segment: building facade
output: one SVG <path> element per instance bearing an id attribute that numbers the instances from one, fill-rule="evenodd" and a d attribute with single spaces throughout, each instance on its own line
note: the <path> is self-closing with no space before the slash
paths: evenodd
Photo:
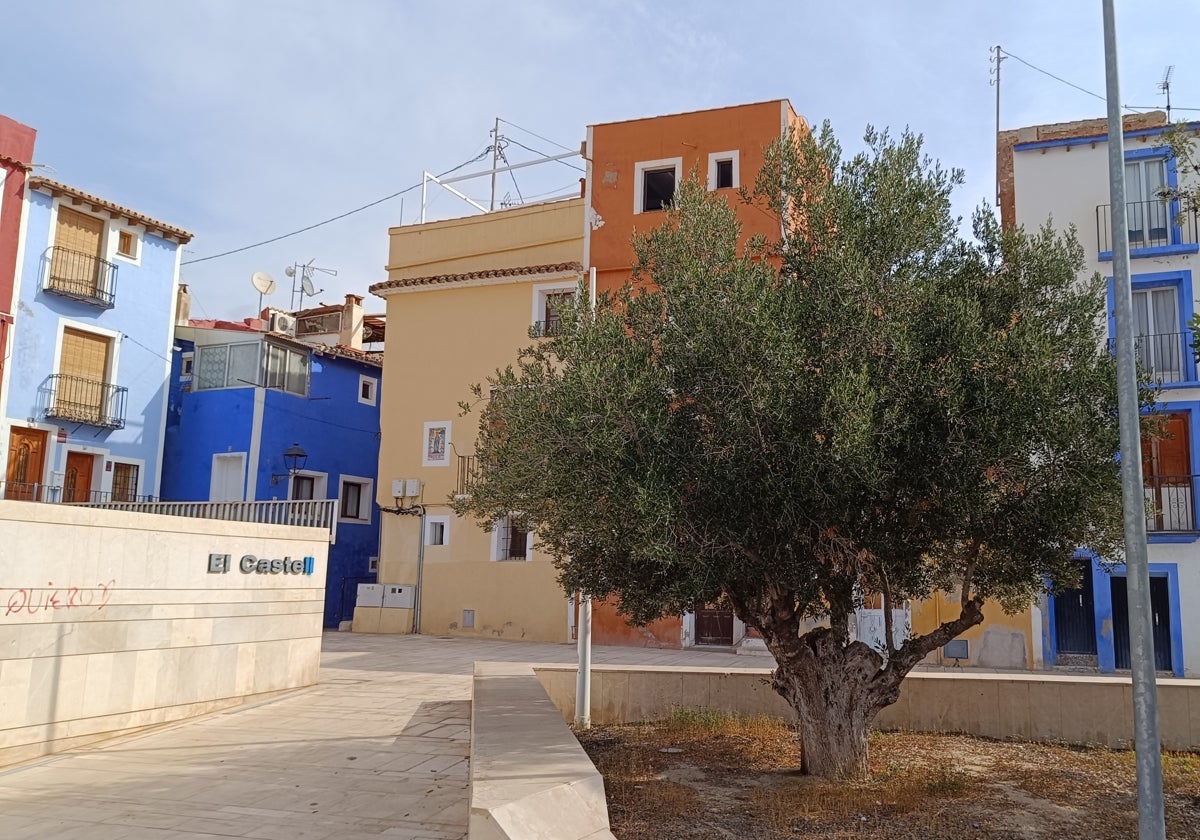
<path id="1" fill-rule="evenodd" d="M 374 505 L 379 449 L 379 408 L 382 391 L 380 354 L 341 344 L 308 344 L 289 334 L 304 314 L 268 313 L 268 318 L 234 322 L 193 321 L 177 328 L 166 429 L 162 499 L 182 501 L 249 501 L 338 499 L 335 542 L 329 548 L 323 626 L 334 629 L 351 619 L 357 584 L 375 581 L 374 563 L 378 556 L 379 516 Z M 344 309 L 361 314 L 361 298 L 350 294 Z M 288 332 L 277 329 L 286 322 Z"/>
<path id="2" fill-rule="evenodd" d="M 4 417 L 3 402 L 5 369 L 10 358 L 9 335 L 15 312 L 15 290 L 24 208 L 27 175 L 31 168 L 36 134 L 35 130 L 0 114 L 0 417 Z"/>
<path id="3" fill-rule="evenodd" d="M 3 382 L 5 497 L 51 501 L 130 500 L 158 495 L 161 479 L 163 438 L 181 250 L 192 234 L 72 187 L 42 178 L 29 179 L 24 199 L 9 365 Z"/>
<path id="4" fill-rule="evenodd" d="M 1193 606 L 1200 597 L 1200 528 L 1197 517 L 1197 478 L 1200 474 L 1200 383 L 1189 323 L 1197 310 L 1193 280 L 1200 244 L 1196 216 L 1180 217 L 1178 204 L 1160 199 L 1161 189 L 1179 186 L 1184 177 L 1164 141 L 1166 114 L 1154 112 L 1125 119 L 1125 177 L 1137 355 L 1145 375 L 1161 388 L 1159 409 L 1165 416 L 1165 437 L 1143 440 L 1142 453 L 1157 669 L 1180 676 L 1200 674 L 1200 618 Z M 1097 272 L 1108 279 L 1108 338 L 1113 336 L 1112 252 L 1106 120 L 1091 120 L 1018 129 L 1000 134 L 998 148 L 1003 222 L 1033 229 L 1050 220 L 1058 230 L 1074 226 L 1085 253 L 1085 276 Z M 1045 665 L 1084 665 L 1106 672 L 1130 668 L 1125 566 L 1083 549 L 1078 554 L 1084 579 L 1079 589 L 1059 590 L 1036 607 L 1042 622 L 1041 651 Z M 1186 126 L 1193 133 L 1200 124 Z"/>

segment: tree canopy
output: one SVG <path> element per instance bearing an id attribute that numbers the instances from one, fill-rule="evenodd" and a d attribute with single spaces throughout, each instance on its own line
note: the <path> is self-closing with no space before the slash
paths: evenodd
<path id="1" fill-rule="evenodd" d="M 857 774 L 865 769 L 867 727 L 877 711 L 897 699 L 901 679 L 927 654 L 981 620 L 984 602 L 1021 610 L 1053 580 L 1073 584 L 1080 574 L 1073 556 L 1082 545 L 1115 560 L 1122 544 L 1115 367 L 1104 342 L 1105 289 L 1101 277 L 1081 277 L 1084 254 L 1072 231 L 1004 231 L 987 210 L 975 214 L 972 237 L 963 236 L 949 200 L 962 175 L 927 158 L 918 135 L 867 131 L 863 153 L 845 156 L 827 124 L 818 136 L 793 136 L 771 148 L 750 203 L 781 218 L 781 241 L 741 243 L 736 211 L 693 179 L 682 184 L 662 226 L 636 238 L 635 280 L 591 309 L 582 303 L 565 316 L 559 333 L 522 351 L 514 365 L 496 372 L 481 411 L 476 451 L 482 478 L 457 508 L 487 522 L 515 512 L 535 531 L 538 547 L 554 556 L 564 589 L 618 599 L 621 610 L 640 622 L 725 599 L 744 623 L 759 630 L 776 660 L 775 687 L 800 714 L 805 768 L 823 774 Z M 891 650 L 891 607 L 943 590 L 960 593 L 961 614 Z M 889 649 L 877 651 L 853 639 L 849 622 L 867 593 L 883 595 Z M 824 626 L 806 630 L 805 619 L 822 619 Z"/>

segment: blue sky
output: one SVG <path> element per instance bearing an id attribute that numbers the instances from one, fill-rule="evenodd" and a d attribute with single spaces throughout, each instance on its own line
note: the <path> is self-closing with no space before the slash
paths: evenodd
<path id="1" fill-rule="evenodd" d="M 199 0 L 189 4 L 159 0 L 19 0 L 0 60 L 5 87 L 0 112 L 36 127 L 38 172 L 193 231 L 186 259 L 196 260 L 295 230 L 420 183 L 422 169 L 440 173 L 481 153 L 496 116 L 574 149 L 588 124 L 785 97 L 815 125 L 828 118 L 846 147 L 854 150 L 866 124 L 923 132 L 930 154 L 968 174 L 955 206 L 964 215 L 994 193 L 994 88 L 989 85 L 989 48 L 994 44 L 1089 91 L 1105 91 L 1099 0 L 870 3 L 593 2 L 587 5 L 552 1 L 419 3 L 394 0 Z M 256 269 L 273 273 L 281 289 L 268 303 L 288 309 L 286 266 L 312 259 L 338 276 L 319 275 L 320 300 L 333 302 L 385 278 L 388 227 L 402 221 L 398 197 L 336 223 L 260 248 L 184 266 L 196 317 L 246 317 L 258 306 L 248 278 Z M 1141 4 L 1117 0 L 1123 100 L 1131 106 L 1161 106 L 1157 85 L 1167 64 L 1175 64 L 1172 105 L 1200 109 L 1200 62 L 1190 61 L 1187 44 L 1168 35 L 1200 29 L 1200 3 L 1160 0 L 1149 15 Z M 1104 116 L 1104 103 L 1009 59 L 1003 67 L 1001 127 Z M 500 180 L 500 198 L 571 190 L 580 173 L 549 163 Z M 450 195 L 432 191 L 431 219 L 474 212 Z M 505 135 L 540 151 L 557 151 L 543 140 L 506 125 Z M 419 190 L 404 197 L 403 221 L 417 218 Z M 486 203 L 487 179 L 458 186 Z M 383 301 L 368 297 L 368 310 L 383 311 Z M 511 144 L 510 161 L 530 154 Z"/>

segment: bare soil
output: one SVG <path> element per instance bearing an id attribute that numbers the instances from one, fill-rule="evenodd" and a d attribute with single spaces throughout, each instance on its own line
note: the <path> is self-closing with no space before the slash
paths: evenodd
<path id="1" fill-rule="evenodd" d="M 657 840 L 661 838 L 734 838 L 752 840 L 805 837 L 844 838 L 1015 840 L 1104 840 L 1137 837 L 1134 757 L 1132 751 L 1050 744 L 992 741 L 966 736 L 873 732 L 870 743 L 870 778 L 857 782 L 836 782 L 804 776 L 799 771 L 800 748 L 796 731 L 779 720 L 767 718 L 731 718 L 713 712 L 679 710 L 671 720 L 657 724 L 596 728 L 576 734 L 605 779 L 612 829 L 620 840 Z M 1163 752 L 1168 838 L 1200 838 L 1200 754 Z"/>

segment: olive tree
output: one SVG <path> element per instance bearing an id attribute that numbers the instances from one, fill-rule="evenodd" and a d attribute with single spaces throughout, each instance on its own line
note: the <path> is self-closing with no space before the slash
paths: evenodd
<path id="1" fill-rule="evenodd" d="M 983 620 L 985 609 L 1023 610 L 1052 581 L 1078 581 L 1077 548 L 1087 545 L 1108 558 L 1120 555 L 1121 519 L 1114 364 L 1103 346 L 1105 291 L 1101 278 L 1080 279 L 1084 253 L 1072 233 L 1005 231 L 984 211 L 974 217 L 973 236 L 963 236 L 949 200 L 962 175 L 926 158 L 920 137 L 867 131 L 864 152 L 846 157 L 826 125 L 818 137 L 791 138 L 771 149 L 755 194 L 744 198 L 784 220 L 780 242 L 740 242 L 736 212 L 693 180 L 683 183 L 661 227 L 637 238 L 634 282 L 592 307 L 576 306 L 556 334 L 527 348 L 463 409 L 479 408 L 478 483 L 457 508 L 486 522 L 511 514 L 524 520 L 556 563 L 563 589 L 616 600 L 631 621 L 643 622 L 721 600 L 761 635 L 776 662 L 773 687 L 798 713 L 804 770 L 821 775 L 856 776 L 866 771 L 868 727 L 878 711 L 897 700 L 903 678 L 932 651 Z M 891 609 L 940 591 L 957 593 L 958 615 L 895 645 Z M 852 620 L 866 595 L 883 598 L 886 642 L 878 649 L 854 638 Z"/>

